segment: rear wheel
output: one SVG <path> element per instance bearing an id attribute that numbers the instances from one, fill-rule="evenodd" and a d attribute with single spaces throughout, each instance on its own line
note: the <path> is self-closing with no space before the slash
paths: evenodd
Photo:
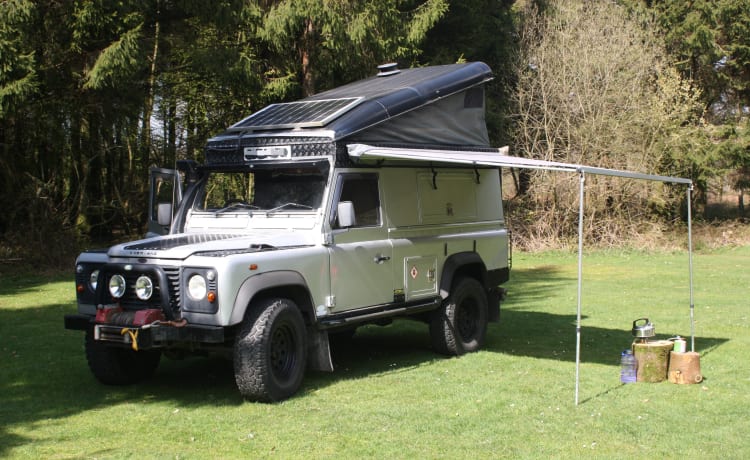
<path id="1" fill-rule="evenodd" d="M 136 383 L 152 376 L 159 364 L 161 352 L 156 350 L 135 351 L 129 348 L 114 347 L 95 340 L 93 336 L 93 328 L 86 331 L 85 342 L 85 348 L 87 361 L 90 369 L 96 378 L 101 382 L 108 385 L 124 385 Z"/>
<path id="2" fill-rule="evenodd" d="M 430 332 L 433 348 L 441 353 L 454 356 L 478 350 L 483 344 L 486 333 L 488 320 L 487 313 L 487 296 L 481 284 L 473 278 L 464 277 L 454 281 L 449 297 L 443 301 L 441 308 L 433 312 L 430 323 Z"/>
<path id="3" fill-rule="evenodd" d="M 306 365 L 306 336 L 305 325 L 301 314 L 295 303 L 287 299 L 270 299 L 251 306 L 236 338 L 234 350 L 234 369 L 236 383 L 241 394 L 250 400 L 268 402 L 283 400 L 297 392 L 303 379 Z"/>

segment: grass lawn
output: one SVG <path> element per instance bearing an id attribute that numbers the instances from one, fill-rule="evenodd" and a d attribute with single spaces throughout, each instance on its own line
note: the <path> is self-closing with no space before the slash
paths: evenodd
<path id="1" fill-rule="evenodd" d="M 619 384 L 619 353 L 633 341 L 630 331 L 635 318 L 650 317 L 659 338 L 690 334 L 687 259 L 686 253 L 591 252 L 584 256 L 584 274 L 580 405 L 574 406 L 576 286 L 577 262 L 575 253 L 515 254 L 508 299 L 503 306 L 501 323 L 490 325 L 485 350 L 456 359 L 446 359 L 431 352 L 426 325 L 405 321 L 359 329 L 351 343 L 333 349 L 336 373 L 309 373 L 298 396 L 275 406 L 244 402 L 235 390 L 231 362 L 196 357 L 180 361 L 163 360 L 153 380 L 129 387 L 107 387 L 97 383 L 86 366 L 81 332 L 63 330 L 63 314 L 75 312 L 72 273 L 54 277 L 0 276 L 0 458 L 546 458 L 750 458 L 750 369 L 744 356 L 750 349 L 749 293 L 750 279 L 750 247 L 704 251 L 695 255 L 696 351 L 701 351 L 702 385 Z"/>

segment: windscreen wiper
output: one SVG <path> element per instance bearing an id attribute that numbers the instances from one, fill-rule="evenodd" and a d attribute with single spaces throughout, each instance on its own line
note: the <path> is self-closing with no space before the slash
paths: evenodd
<path id="1" fill-rule="evenodd" d="M 288 207 L 293 207 L 311 210 L 315 209 L 314 208 L 310 206 L 302 204 L 291 202 L 289 202 L 282 205 L 278 206 L 266 211 L 266 216 L 270 215 L 270 214 L 281 210 Z"/>
<path id="2" fill-rule="evenodd" d="M 215 211 L 214 210 L 214 214 L 218 214 L 235 209 L 247 209 L 256 210 L 260 209 L 259 207 L 242 201 L 232 201 L 227 204 L 222 208 Z"/>

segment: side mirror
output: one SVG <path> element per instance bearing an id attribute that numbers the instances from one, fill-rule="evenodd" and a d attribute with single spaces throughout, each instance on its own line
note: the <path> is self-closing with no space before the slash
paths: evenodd
<path id="1" fill-rule="evenodd" d="M 356 220 L 353 203 L 350 201 L 343 201 L 338 203 L 337 208 L 337 219 L 339 228 L 347 228 L 356 225 Z"/>
<path id="2" fill-rule="evenodd" d="M 162 226 L 168 226 L 171 224 L 172 216 L 172 203 L 158 203 L 157 214 L 157 223 Z"/>

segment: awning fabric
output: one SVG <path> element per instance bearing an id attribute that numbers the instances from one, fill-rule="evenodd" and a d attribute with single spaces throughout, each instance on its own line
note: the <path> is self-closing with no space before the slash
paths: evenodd
<path id="1" fill-rule="evenodd" d="M 691 179 L 656 175 L 627 171 L 593 167 L 577 164 L 522 158 L 508 155 L 508 147 L 502 147 L 493 152 L 482 151 L 421 149 L 379 147 L 362 144 L 350 144 L 347 149 L 350 157 L 364 160 L 373 159 L 413 160 L 466 165 L 487 166 L 571 172 L 582 172 L 586 173 L 683 184 L 692 184 Z"/>

